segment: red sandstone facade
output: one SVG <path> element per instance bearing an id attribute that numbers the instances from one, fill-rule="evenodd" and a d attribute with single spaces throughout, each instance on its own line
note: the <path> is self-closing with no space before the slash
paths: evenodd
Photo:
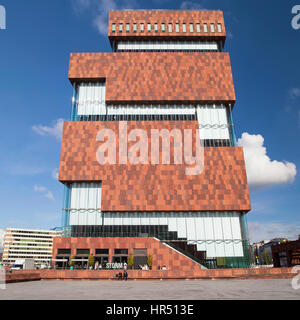
<path id="1" fill-rule="evenodd" d="M 77 249 L 83 249 L 90 248 L 90 255 L 96 256 L 96 249 L 109 249 L 109 261 L 112 261 L 115 249 L 121 249 L 125 248 L 128 249 L 128 255 L 133 254 L 133 249 L 147 249 L 147 254 L 153 256 L 153 263 L 152 267 L 154 271 L 165 265 L 168 270 L 188 271 L 195 270 L 200 270 L 201 266 L 192 260 L 181 254 L 172 248 L 162 243 L 158 240 L 153 238 L 79 238 L 75 239 L 69 238 L 58 238 L 54 239 L 53 248 L 53 260 L 57 255 L 57 249 L 71 248 L 71 256 L 76 256 Z"/>
<path id="2" fill-rule="evenodd" d="M 74 82 L 82 80 L 87 81 L 95 81 L 101 79 L 105 79 L 106 89 L 106 102 L 111 104 L 136 102 L 145 103 L 193 103 L 227 103 L 234 104 L 235 100 L 235 93 L 233 83 L 230 59 L 228 53 L 220 52 L 205 53 L 191 52 L 153 52 L 149 53 L 145 52 L 120 52 L 116 53 L 72 53 L 70 58 L 69 77 L 70 81 Z"/>
<path id="3" fill-rule="evenodd" d="M 64 226 L 65 237 L 54 241 L 53 260 L 59 256 L 60 249 L 71 249 L 70 255 L 76 255 L 79 248 L 90 249 L 90 254 L 96 254 L 96 249 L 109 249 L 109 263 L 115 249 L 128 249 L 131 254 L 135 248 L 145 248 L 153 257 L 153 270 L 165 264 L 170 270 L 192 272 L 201 269 L 202 262 L 206 267 L 244 267 L 249 265 L 245 214 L 251 209 L 243 151 L 236 143 L 232 117 L 232 111 L 236 100 L 229 53 L 223 52 L 226 36 L 223 13 L 219 11 L 147 11 L 112 11 L 109 15 L 108 35 L 113 51 L 109 53 L 71 53 L 68 77 L 74 89 L 71 121 L 64 123 L 60 163 L 59 180 L 65 185 L 64 210 Z M 171 164 L 162 164 L 163 150 L 159 148 L 160 164 L 151 164 L 152 129 L 157 130 L 193 130 L 193 141 L 200 140 L 204 157 L 202 172 L 195 175 L 186 175 L 186 169 L 190 167 L 183 161 L 179 165 L 174 158 L 174 139 L 170 138 Z M 147 134 L 148 161 L 136 164 L 99 164 L 96 153 L 103 144 L 97 137 L 101 130 L 108 129 L 114 133 L 116 145 L 116 159 L 119 159 L 119 144 L 125 137 L 119 135 L 120 124 L 127 124 L 127 134 L 134 129 L 140 129 Z M 195 154 L 197 144 L 193 142 L 191 153 Z M 128 151 L 134 143 L 128 141 Z"/>
<path id="4" fill-rule="evenodd" d="M 59 176 L 59 180 L 63 182 L 80 181 L 102 181 L 102 198 L 101 207 L 102 211 L 182 211 L 186 210 L 193 211 L 235 210 L 250 211 L 249 194 L 243 153 L 242 148 L 237 147 L 217 148 L 204 148 L 204 171 L 199 175 L 186 175 L 185 171 L 188 166 L 184 164 L 180 165 L 171 164 L 167 165 L 160 164 L 151 166 L 151 153 L 149 152 L 148 165 L 114 164 L 101 165 L 97 162 L 96 155 L 97 150 L 102 143 L 95 140 L 100 129 L 112 129 L 116 135 L 117 159 L 119 151 L 119 145 L 118 122 L 65 122 L 63 134 Z M 145 129 L 150 139 L 152 129 L 192 129 L 196 130 L 198 123 L 194 121 L 158 121 L 154 122 L 150 121 L 138 122 L 131 121 L 127 123 L 128 131 L 137 128 Z M 133 143 L 128 142 L 128 151 Z M 171 147 L 171 160 L 174 152 Z M 149 151 L 151 142 L 149 138 Z"/>

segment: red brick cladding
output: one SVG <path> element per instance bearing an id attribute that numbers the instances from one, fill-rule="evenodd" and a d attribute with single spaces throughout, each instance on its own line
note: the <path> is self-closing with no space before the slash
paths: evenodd
<path id="1" fill-rule="evenodd" d="M 118 147 L 119 143 L 118 134 L 119 122 L 65 122 L 64 126 L 62 144 L 59 176 L 59 180 L 63 182 L 82 181 L 102 181 L 102 211 L 170 211 L 235 210 L 250 211 L 249 195 L 242 147 L 205 148 L 204 157 L 204 169 L 202 173 L 194 176 L 185 174 L 186 165 L 161 165 L 141 165 L 133 165 L 129 164 L 123 165 L 99 165 L 96 159 L 96 151 L 102 143 L 95 140 L 98 131 L 105 128 L 110 128 L 116 133 L 117 161 L 119 152 Z M 169 121 L 149 121 L 139 122 L 129 121 L 127 131 L 136 128 L 141 128 L 146 130 L 150 141 L 151 134 L 149 130 L 166 128 L 170 130 L 177 128 L 181 130 L 191 128 L 195 131 L 198 125 L 197 121 Z M 149 142 L 148 148 L 150 160 L 151 147 Z M 171 164 L 173 147 L 171 142 Z M 133 142 L 127 144 L 129 150 Z"/>
<path id="2" fill-rule="evenodd" d="M 201 37 L 205 37 L 224 38 L 225 40 L 226 35 L 223 15 L 223 11 L 174 11 L 172 10 L 168 11 L 153 10 L 149 11 L 109 11 L 109 28 L 108 33 L 110 40 L 114 37 L 121 37 L 121 38 L 137 36 L 142 37 L 176 37 L 194 37 L 192 38 Z M 220 23 L 222 27 L 222 33 L 217 32 L 217 24 Z M 180 32 L 176 32 L 175 27 L 176 22 L 180 24 Z M 119 23 L 123 23 L 123 32 L 119 33 Z M 116 32 L 112 32 L 112 23 L 116 23 Z M 126 23 L 130 23 L 130 31 L 126 33 Z M 137 32 L 133 32 L 133 23 L 137 23 Z M 144 23 L 144 32 L 140 32 L 140 23 Z M 151 22 L 151 32 L 147 32 L 147 24 Z M 154 24 L 158 22 L 158 32 L 154 32 Z M 165 32 L 161 32 L 161 24 L 165 22 Z M 194 23 L 194 32 L 190 32 L 190 23 Z M 210 28 L 212 22 L 215 26 L 215 31 L 213 34 Z M 197 32 L 196 27 L 196 23 L 200 23 L 200 33 Z M 208 32 L 204 32 L 203 24 L 207 23 Z M 169 33 L 168 24 L 172 22 L 172 32 Z M 186 32 L 183 32 L 182 25 L 184 22 L 186 25 Z"/>
<path id="3" fill-rule="evenodd" d="M 211 53 L 187 52 L 172 53 L 170 52 L 149 53 L 141 52 L 125 52 L 123 53 L 72 53 L 70 59 L 69 76 L 70 82 L 79 81 L 106 79 L 106 101 L 109 103 L 133 103 L 151 102 L 162 103 L 175 102 L 186 103 L 235 103 L 235 96 L 230 59 L 228 53 L 216 52 Z"/>
<path id="4" fill-rule="evenodd" d="M 133 254 L 133 249 L 147 249 L 147 254 L 153 254 L 153 270 L 157 270 L 159 266 L 165 266 L 171 270 L 180 270 L 182 271 L 197 270 L 201 269 L 200 265 L 196 263 L 192 260 L 174 250 L 160 242 L 160 241 L 153 238 L 79 238 L 64 238 L 57 237 L 53 239 L 53 258 L 54 260 L 57 254 L 57 249 L 64 249 L 66 248 L 71 249 L 71 256 L 76 256 L 76 249 L 90 249 L 90 254 L 95 255 L 95 249 L 109 249 L 109 261 L 112 262 L 112 257 L 114 254 L 114 249 L 122 248 L 123 249 L 128 249 L 128 254 Z"/>

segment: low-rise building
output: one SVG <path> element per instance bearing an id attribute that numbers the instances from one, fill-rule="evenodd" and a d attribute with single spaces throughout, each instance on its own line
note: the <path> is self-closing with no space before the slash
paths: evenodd
<path id="1" fill-rule="evenodd" d="M 276 244 L 271 247 L 272 253 L 272 260 L 273 258 L 274 267 L 292 267 L 298 265 L 300 265 L 300 239 L 298 240 L 292 241 L 288 241 L 278 244 Z"/>
<path id="2" fill-rule="evenodd" d="M 61 235 L 61 231 L 45 230 L 22 229 L 12 228 L 7 228 L 4 241 L 3 262 L 6 265 L 12 265 L 15 261 L 17 259 L 34 258 L 36 266 L 47 265 L 51 263 L 53 243 L 53 238 Z"/>
<path id="3" fill-rule="evenodd" d="M 252 262 L 257 265 L 264 265 L 268 264 L 266 260 L 267 256 L 268 256 L 271 262 L 272 258 L 272 254 L 271 247 L 278 244 L 287 242 L 289 240 L 285 238 L 273 238 L 275 239 L 267 240 L 263 240 L 252 244 L 251 247 L 251 252 Z M 274 262 L 272 261 L 273 262 L 269 264 L 271 264 Z"/>

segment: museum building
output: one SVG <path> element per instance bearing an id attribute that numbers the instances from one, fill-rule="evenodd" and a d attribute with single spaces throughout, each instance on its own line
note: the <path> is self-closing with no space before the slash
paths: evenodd
<path id="1" fill-rule="evenodd" d="M 107 263 L 128 261 L 131 254 L 135 267 L 148 262 L 151 255 L 153 268 L 164 266 L 175 269 L 196 267 L 205 268 L 217 268 L 250 267 L 246 214 L 251 210 L 243 149 L 237 146 L 232 115 L 235 103 L 235 94 L 229 53 L 224 51 L 226 36 L 223 13 L 219 11 L 130 10 L 130 11 L 109 11 L 108 37 L 113 52 L 81 53 L 71 53 L 68 76 L 73 88 L 71 119 L 64 123 L 59 174 L 59 181 L 64 184 L 63 225 L 63 237 L 53 239 L 53 259 L 69 262 L 71 258 L 78 264 L 87 263 L 90 256 L 104 268 Z M 186 161 L 188 135 L 192 140 L 191 151 L 200 170 L 193 170 L 193 163 Z"/>

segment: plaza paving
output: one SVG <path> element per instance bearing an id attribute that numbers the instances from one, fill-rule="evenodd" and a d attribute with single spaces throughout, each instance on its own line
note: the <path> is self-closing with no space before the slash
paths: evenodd
<path id="1" fill-rule="evenodd" d="M 287 299 L 300 300 L 300 289 L 296 290 L 292 288 L 291 279 L 265 279 L 263 280 L 204 280 L 200 281 L 194 280 L 186 281 L 182 280 L 174 281 L 72 281 L 38 281 L 6 284 L 6 290 L 0 290 L 0 300 L 7 299 L 16 299 L 20 300 L 25 299 L 33 300 L 38 299 L 62 300 L 85 299 L 108 300 L 157 300 L 164 299 L 171 300 L 175 299 L 179 300 L 190 299 L 202 300 L 213 299 L 241 299 L 245 300 L 254 299 Z"/>

